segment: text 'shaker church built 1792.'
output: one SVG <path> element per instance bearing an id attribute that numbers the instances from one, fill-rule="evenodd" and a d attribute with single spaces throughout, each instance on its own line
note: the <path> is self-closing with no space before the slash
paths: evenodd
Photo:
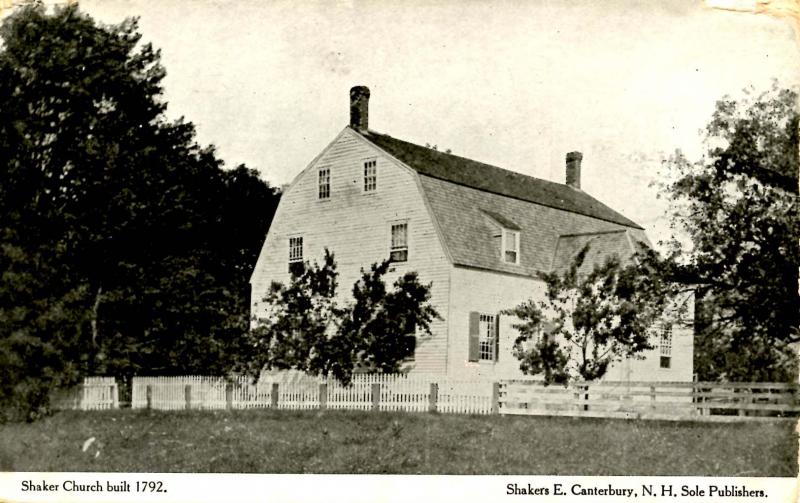
<path id="1" fill-rule="evenodd" d="M 335 254 L 339 272 L 340 295 L 350 295 L 349 288 L 360 276 L 360 270 L 390 257 L 393 276 L 416 270 L 424 283 L 431 283 L 431 301 L 443 319 L 432 325 L 433 336 L 419 339 L 410 372 L 438 373 L 454 377 L 518 378 L 523 376 L 511 349 L 517 334 L 511 317 L 498 314 L 527 299 L 544 296 L 545 287 L 537 273 L 564 269 L 588 242 L 591 246 L 584 268 L 613 254 L 629 261 L 638 242 L 649 243 L 642 227 L 581 190 L 581 153 L 566 153 L 566 184 L 539 179 L 396 139 L 368 128 L 369 89 L 355 86 L 350 93 L 350 123 L 292 182 L 284 192 L 251 279 L 252 314 L 259 317 L 264 311 L 259 305 L 273 281 L 288 282 L 291 262 L 321 260 L 326 247 Z M 606 379 L 644 381 L 688 381 L 692 379 L 693 340 L 691 323 L 657 326 L 656 347 L 643 358 L 619 363 L 611 369 Z"/>

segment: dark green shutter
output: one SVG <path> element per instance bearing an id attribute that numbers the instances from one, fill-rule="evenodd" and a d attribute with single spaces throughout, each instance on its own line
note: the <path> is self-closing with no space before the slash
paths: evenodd
<path id="1" fill-rule="evenodd" d="M 469 312 L 469 349 L 468 360 L 471 362 L 475 362 L 479 361 L 479 312 Z"/>
<path id="2" fill-rule="evenodd" d="M 499 361 L 499 350 L 500 346 L 499 342 L 500 338 L 500 314 L 497 314 L 495 318 L 495 345 L 494 358 L 495 362 Z"/>

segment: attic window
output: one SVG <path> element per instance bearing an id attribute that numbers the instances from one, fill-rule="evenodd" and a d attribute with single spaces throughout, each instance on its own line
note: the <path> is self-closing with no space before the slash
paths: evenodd
<path id="1" fill-rule="evenodd" d="M 520 232 L 518 231 L 507 229 L 502 229 L 502 260 L 507 263 L 514 264 L 519 264 L 520 246 Z"/>
<path id="2" fill-rule="evenodd" d="M 330 197 L 330 167 L 323 167 L 319 169 L 318 197 L 320 200 L 329 199 Z"/>
<path id="3" fill-rule="evenodd" d="M 375 159 L 364 161 L 364 192 L 374 192 L 377 187 L 377 162 Z"/>

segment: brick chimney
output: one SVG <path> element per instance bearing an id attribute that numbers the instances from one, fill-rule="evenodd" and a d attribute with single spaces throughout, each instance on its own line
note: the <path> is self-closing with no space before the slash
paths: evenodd
<path id="1" fill-rule="evenodd" d="M 359 131 L 368 131 L 368 117 L 370 92 L 367 86 L 356 86 L 351 88 L 350 93 L 350 127 Z"/>
<path id="2" fill-rule="evenodd" d="M 581 162 L 583 156 L 581 152 L 574 151 L 566 154 L 566 185 L 567 185 L 576 189 L 580 189 L 581 170 Z"/>

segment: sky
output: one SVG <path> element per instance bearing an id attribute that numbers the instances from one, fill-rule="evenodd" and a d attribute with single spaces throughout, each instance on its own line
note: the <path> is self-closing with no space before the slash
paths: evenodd
<path id="1" fill-rule="evenodd" d="M 716 100 L 726 94 L 739 95 L 747 85 L 766 90 L 774 78 L 785 87 L 800 82 L 798 39 L 788 21 L 767 16 L 716 10 L 691 0 L 525 1 L 350 1 L 300 2 L 245 0 L 82 0 L 79 7 L 104 23 L 117 23 L 130 16 L 139 16 L 142 37 L 160 49 L 167 74 L 164 84 L 169 117 L 184 117 L 196 125 L 200 144 L 214 144 L 229 168 L 244 162 L 275 187 L 288 183 L 349 123 L 349 87 L 366 84 L 371 90 L 370 129 L 412 142 L 435 145 L 459 155 L 563 184 L 567 151 L 583 152 L 582 189 L 644 226 L 654 243 L 668 236 L 664 201 L 655 198 L 661 158 L 679 148 L 695 159 L 702 154 L 701 130 L 709 120 Z"/>

